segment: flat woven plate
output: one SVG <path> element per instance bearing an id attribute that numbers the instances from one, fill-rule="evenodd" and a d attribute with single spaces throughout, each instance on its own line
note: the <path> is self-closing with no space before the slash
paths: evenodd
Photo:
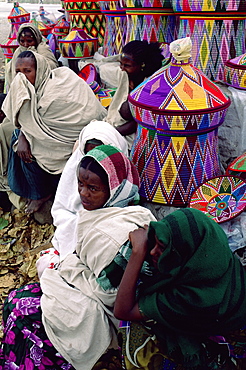
<path id="1" fill-rule="evenodd" d="M 205 182 L 196 189 L 193 193 L 190 200 L 189 205 L 190 208 L 195 208 L 201 211 L 218 223 L 221 223 L 229 220 L 235 217 L 245 209 L 246 205 L 246 181 L 241 178 L 233 176 L 220 176 L 211 179 Z"/>
<path id="2" fill-rule="evenodd" d="M 97 73 L 96 69 L 94 65 L 90 63 L 88 63 L 82 68 L 78 74 L 78 76 L 85 80 L 88 84 L 96 80 L 97 76 Z"/>
<path id="3" fill-rule="evenodd" d="M 243 154 L 237 158 L 228 166 L 228 170 L 232 171 L 245 172 L 246 172 L 246 153 Z"/>

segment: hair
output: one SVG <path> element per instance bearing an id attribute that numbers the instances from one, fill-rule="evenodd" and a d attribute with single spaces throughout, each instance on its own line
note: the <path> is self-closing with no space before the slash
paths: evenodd
<path id="1" fill-rule="evenodd" d="M 89 156 L 84 156 L 80 162 L 79 168 L 83 168 L 88 170 L 99 176 L 99 177 L 105 186 L 106 184 L 109 188 L 109 181 L 108 176 L 106 172 L 103 168 L 94 158 Z"/>
<path id="2" fill-rule="evenodd" d="M 26 50 L 22 52 L 18 55 L 17 59 L 21 58 L 19 59 L 29 58 L 33 59 L 35 65 L 35 69 L 37 69 L 37 62 L 35 56 L 33 52 L 29 50 Z"/>
<path id="3" fill-rule="evenodd" d="M 90 144 L 97 146 L 104 145 L 104 143 L 100 140 L 93 138 L 94 139 L 90 139 L 86 141 L 84 148 L 84 153 L 87 154 L 86 147 L 89 143 Z"/>
<path id="4" fill-rule="evenodd" d="M 1 93 L 0 94 L 0 111 L 2 106 L 2 105 L 6 96 L 7 96 L 7 94 Z"/>
<path id="5" fill-rule="evenodd" d="M 25 34 L 27 32 L 32 33 L 30 34 L 34 37 L 35 41 L 36 42 L 37 42 L 36 37 L 32 29 L 27 26 L 28 27 L 24 27 L 21 31 L 21 35 L 20 33 L 19 38 L 22 34 L 23 32 Z"/>
<path id="6" fill-rule="evenodd" d="M 138 64 L 144 64 L 143 69 L 144 76 L 147 77 L 151 76 L 157 70 L 162 67 L 162 61 L 164 58 L 162 54 L 161 55 L 161 50 L 158 42 L 153 43 L 149 43 L 145 40 L 141 41 L 139 40 L 135 40 L 129 42 L 123 47 L 122 52 L 129 55 L 133 58 L 134 62 Z"/>

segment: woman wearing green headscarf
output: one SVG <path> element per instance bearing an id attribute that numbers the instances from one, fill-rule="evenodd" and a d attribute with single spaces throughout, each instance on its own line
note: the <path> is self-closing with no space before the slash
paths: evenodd
<path id="1" fill-rule="evenodd" d="M 121 282 L 115 304 L 114 313 L 117 318 L 124 320 L 131 320 L 132 324 L 124 325 L 126 330 L 122 330 L 124 339 L 123 348 L 127 370 L 138 368 L 145 369 L 233 369 L 234 365 L 230 360 L 230 356 L 245 357 L 246 343 L 235 350 L 236 343 L 223 345 L 229 337 L 233 337 L 232 333 L 246 325 L 246 298 L 245 291 L 246 275 L 243 267 L 229 249 L 227 238 L 221 227 L 201 212 L 193 209 L 183 209 L 174 212 L 158 222 L 151 222 L 148 228 L 141 228 L 128 234 L 133 247 L 133 251 Z M 139 272 L 143 262 L 147 258 L 151 259 L 154 273 L 152 277 L 144 277 L 138 287 Z"/>

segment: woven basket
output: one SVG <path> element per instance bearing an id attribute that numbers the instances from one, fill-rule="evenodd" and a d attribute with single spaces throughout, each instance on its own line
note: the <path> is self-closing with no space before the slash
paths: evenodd
<path id="1" fill-rule="evenodd" d="M 179 62 L 173 60 L 170 65 L 161 69 L 145 81 L 130 94 L 129 101 L 132 113 L 138 124 L 137 136 L 132 149 L 131 157 L 139 172 L 141 181 L 140 194 L 149 201 L 176 206 L 186 206 L 194 189 L 206 180 L 220 174 L 218 154 L 218 127 L 223 123 L 226 111 L 230 104 L 230 101 L 215 84 L 210 81 L 201 71 L 191 65 L 189 61 Z"/>
<path id="2" fill-rule="evenodd" d="M 73 29 L 68 35 L 65 39 L 58 40 L 59 49 L 63 57 L 71 59 L 79 59 L 83 58 L 92 57 L 97 50 L 98 46 L 98 42 L 97 38 L 94 38 L 88 35 L 84 30 L 80 29 Z"/>
<path id="3" fill-rule="evenodd" d="M 243 55 L 227 61 L 225 64 L 224 73 L 224 79 L 223 79 L 226 84 L 236 88 L 239 89 L 246 90 L 246 54 L 243 54 Z"/>

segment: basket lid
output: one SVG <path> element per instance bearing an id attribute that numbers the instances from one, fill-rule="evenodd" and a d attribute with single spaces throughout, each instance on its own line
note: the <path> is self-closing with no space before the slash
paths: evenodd
<path id="1" fill-rule="evenodd" d="M 238 157 L 228 166 L 228 170 L 232 171 L 245 172 L 246 172 L 246 152 L 244 153 Z"/>
<path id="2" fill-rule="evenodd" d="M 59 40 L 59 43 L 73 43 L 88 42 L 97 40 L 97 38 L 93 37 L 88 34 L 82 29 L 77 28 L 73 28 L 69 33 L 64 39 Z"/>
<path id="3" fill-rule="evenodd" d="M 225 62 L 225 65 L 232 68 L 241 69 L 245 69 L 246 71 L 246 53 L 244 54 L 229 60 Z"/>
<path id="4" fill-rule="evenodd" d="M 170 45 L 170 51 L 173 57 L 170 64 L 161 68 L 131 92 L 129 99 L 131 105 L 142 108 L 158 115 L 184 115 L 212 113 L 226 109 L 230 104 L 230 99 L 202 72 L 191 64 L 191 39 L 188 37 L 174 41 Z"/>
<path id="5" fill-rule="evenodd" d="M 17 2 L 13 4 L 15 5 L 14 6 L 10 13 L 8 17 L 9 20 L 14 20 L 12 19 L 17 18 L 25 16 L 30 16 L 30 13 L 25 10 L 21 5 L 20 7 L 18 2 Z"/>
<path id="6" fill-rule="evenodd" d="M 246 206 L 246 182 L 241 178 L 234 176 L 220 176 L 208 180 L 199 186 L 193 193 L 189 203 L 189 207 L 198 209 L 218 223 L 221 223 L 229 220 L 235 217 L 242 212 L 243 212 Z"/>

